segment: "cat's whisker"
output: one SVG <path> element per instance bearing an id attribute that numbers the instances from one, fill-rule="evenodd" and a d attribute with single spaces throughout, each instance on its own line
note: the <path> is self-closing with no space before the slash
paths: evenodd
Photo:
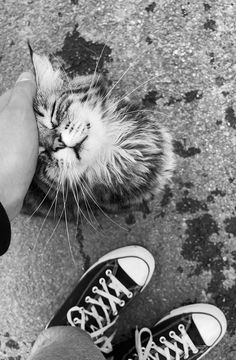
<path id="1" fill-rule="evenodd" d="M 80 186 L 81 184 L 80 190 L 82 194 L 84 203 L 85 203 L 86 209 L 89 216 L 90 221 L 89 223 L 95 231 L 100 233 L 100 231 L 98 230 L 100 227 L 100 225 L 96 218 L 90 205 L 88 200 L 87 199 L 86 194 L 85 194 L 82 182 L 81 182 Z M 78 189 L 76 186 L 76 189 L 77 199 L 79 199 Z M 84 218 L 88 221 L 86 216 L 85 216 L 84 212 L 82 212 L 83 214 Z M 90 213 L 92 214 L 93 218 L 92 220 Z M 95 227 L 94 223 L 95 221 L 95 223 L 97 227 Z M 89 210 L 90 208 L 90 212 Z M 82 208 L 81 210 L 82 211 Z"/>
<path id="2" fill-rule="evenodd" d="M 98 232 L 100 231 L 98 229 L 100 225 L 97 220 L 92 210 L 85 194 L 84 191 L 82 184 L 81 182 L 81 187 L 80 189 L 82 193 L 84 203 L 85 203 L 86 208 L 90 221 L 89 223 L 97 233 Z M 97 226 L 98 227 L 93 226 L 94 222 L 93 220 L 94 219 L 95 221 L 95 222 Z M 92 220 L 90 213 L 91 211 L 92 217 L 93 215 L 93 219 Z M 89 209 L 88 208 L 89 206 Z M 90 212 L 89 210 L 90 209 Z"/>
<path id="3" fill-rule="evenodd" d="M 49 238 L 46 242 L 44 248 L 44 250 L 42 254 L 44 254 L 44 252 L 46 248 L 53 236 L 60 222 L 62 216 L 64 212 L 64 208 L 63 208 L 58 220 L 55 227 L 54 228 Z M 57 201 L 58 194 L 60 190 L 61 187 L 62 189 L 61 175 L 61 171 L 60 171 L 58 179 L 58 182 L 56 191 L 56 195 L 51 206 L 52 207 Z M 54 218 L 55 216 L 55 209 L 54 211 Z"/>
<path id="4" fill-rule="evenodd" d="M 39 204 L 30 216 L 26 219 L 24 223 L 26 224 L 27 223 L 31 220 L 34 215 L 39 209 L 42 205 L 45 200 L 49 194 L 50 190 L 51 190 L 53 185 L 54 185 L 55 181 L 56 180 L 54 180 L 51 185 L 49 189 Z"/>
<path id="5" fill-rule="evenodd" d="M 134 92 L 157 77 L 158 76 L 163 75 L 161 74 L 159 75 L 155 75 L 150 78 L 142 83 L 140 84 L 131 91 L 130 92 L 125 94 L 122 98 L 115 102 L 112 106 L 105 110 L 107 111 L 107 112 L 114 108 L 116 108 L 119 103 L 123 100 L 128 97 Z"/>
<path id="6" fill-rule="evenodd" d="M 66 196 L 64 190 L 65 190 L 63 186 L 62 191 L 62 192 L 64 207 L 65 222 L 67 238 L 69 249 L 73 263 L 74 263 L 75 267 L 77 267 L 77 265 L 74 257 L 70 240 L 70 236 L 68 226 L 67 214 L 66 205 L 68 194 L 68 184 L 66 184 Z"/>
<path id="7" fill-rule="evenodd" d="M 107 45 L 106 44 L 105 42 L 104 45 L 102 49 L 99 57 L 96 63 L 96 66 L 93 74 L 93 78 L 92 78 L 89 90 L 91 90 L 91 88 L 94 84 L 94 79 L 96 79 L 97 71 L 99 65 L 102 58 L 102 56 Z M 97 84 L 97 80 L 95 84 L 96 86 Z"/>
<path id="8" fill-rule="evenodd" d="M 64 212 L 64 208 L 63 208 L 60 215 L 58 220 L 50 236 L 46 242 L 42 254 L 43 255 L 45 251 L 47 246 L 53 237 L 55 232 L 58 227 Z"/>
<path id="9" fill-rule="evenodd" d="M 79 197 L 77 188 L 76 186 L 72 188 L 72 193 L 73 191 L 74 198 L 76 202 L 78 210 L 80 211 L 82 215 L 91 227 L 96 231 L 97 231 L 96 227 L 93 224 L 92 220 L 90 219 L 90 222 L 87 217 L 81 208 L 79 202 Z M 83 192 L 81 188 L 82 193 L 83 195 Z M 89 217 L 90 218 L 90 214 Z"/>
<path id="10" fill-rule="evenodd" d="M 140 109 L 138 110 L 132 111 L 128 111 L 124 114 L 129 114 L 142 112 L 146 113 L 144 112 L 150 112 L 154 114 L 157 113 L 161 115 L 163 115 L 167 117 L 171 118 L 171 116 L 163 112 L 158 111 L 155 109 L 156 110 L 146 109 Z"/>
<path id="11" fill-rule="evenodd" d="M 122 79 L 130 69 L 133 65 L 132 63 L 125 71 L 121 76 L 115 83 L 108 92 L 103 98 L 103 100 L 107 98 L 118 84 L 119 84 Z"/>
<path id="12" fill-rule="evenodd" d="M 54 219 L 56 215 L 57 201 L 58 203 L 58 197 L 60 189 L 62 186 L 61 174 L 60 172 L 59 177 L 58 184 L 55 197 L 55 201 L 54 214 Z"/>
<path id="13" fill-rule="evenodd" d="M 48 210 L 46 215 L 40 227 L 38 235 L 35 240 L 33 248 L 33 251 L 35 251 L 37 244 L 39 238 L 44 225 L 48 217 L 55 202 L 55 198 L 54 198 L 51 205 L 50 204 L 49 210 Z"/>
<path id="14" fill-rule="evenodd" d="M 104 44 L 99 57 L 96 63 L 95 69 L 94 72 L 92 76 L 92 80 L 91 80 L 88 92 L 89 93 L 92 87 L 92 86 L 97 85 L 98 78 L 97 74 L 97 70 L 102 57 L 104 51 L 106 46 L 106 44 Z M 85 108 L 88 102 L 89 96 L 87 96 L 87 98 L 85 102 L 84 106 Z M 94 84 L 94 81 L 96 78 L 96 82 Z"/>
<path id="15" fill-rule="evenodd" d="M 105 211 L 104 213 L 104 211 L 100 206 L 96 200 L 94 196 L 90 191 L 89 186 L 88 188 L 84 182 L 83 185 L 81 181 L 81 185 L 85 187 L 84 188 L 85 191 L 97 207 L 106 218 L 107 218 L 113 223 L 122 229 L 126 231 L 128 231 L 128 229 L 122 226 L 111 218 L 108 214 L 107 215 Z"/>

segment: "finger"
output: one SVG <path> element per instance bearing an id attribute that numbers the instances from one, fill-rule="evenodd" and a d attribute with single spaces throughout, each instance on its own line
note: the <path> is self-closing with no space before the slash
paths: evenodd
<path id="1" fill-rule="evenodd" d="M 35 79 L 33 74 L 29 72 L 25 72 L 21 74 L 12 90 L 12 94 L 8 105 L 13 107 L 14 109 L 19 108 L 28 108 L 28 106 L 32 106 L 33 99 L 35 95 L 36 91 L 36 86 Z"/>

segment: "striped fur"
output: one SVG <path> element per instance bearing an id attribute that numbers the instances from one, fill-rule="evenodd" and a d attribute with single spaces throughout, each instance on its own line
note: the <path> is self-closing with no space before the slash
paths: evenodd
<path id="1" fill-rule="evenodd" d="M 45 193 L 49 187 L 54 197 L 57 192 L 68 191 L 73 192 L 80 203 L 85 201 L 96 202 L 108 208 L 124 206 L 142 201 L 159 192 L 170 179 L 174 169 L 175 162 L 173 153 L 171 137 L 167 130 L 161 127 L 151 112 L 147 112 L 139 106 L 128 101 L 116 99 L 111 94 L 104 78 L 100 75 L 79 76 L 70 80 L 61 69 L 54 69 L 47 57 L 33 54 L 33 61 L 35 69 L 37 82 L 37 93 L 34 103 L 34 107 L 39 130 L 40 142 L 40 151 L 35 181 Z"/>

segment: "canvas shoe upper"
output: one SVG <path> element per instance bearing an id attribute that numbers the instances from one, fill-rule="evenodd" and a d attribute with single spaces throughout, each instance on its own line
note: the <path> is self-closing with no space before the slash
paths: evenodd
<path id="1" fill-rule="evenodd" d="M 227 324 L 226 319 L 222 311 L 213 305 L 205 304 L 195 304 L 193 305 L 184 306 L 172 311 L 158 322 L 152 329 L 144 328 L 135 332 L 135 340 L 133 339 L 118 345 L 114 348 L 113 357 L 114 360 L 178 360 L 182 359 L 195 360 L 199 360 L 209 352 L 222 338 L 226 331 Z"/>
<path id="2" fill-rule="evenodd" d="M 144 248 L 139 246 L 127 246 L 113 251 L 105 255 L 87 270 L 71 294 L 62 306 L 48 323 L 47 327 L 62 325 L 69 325 L 79 327 L 89 333 L 95 343 L 103 353 L 108 353 L 112 351 L 112 343 L 116 330 L 116 322 L 121 311 L 131 302 L 134 297 L 144 289 L 150 280 L 154 270 L 154 259 L 150 252 Z"/>

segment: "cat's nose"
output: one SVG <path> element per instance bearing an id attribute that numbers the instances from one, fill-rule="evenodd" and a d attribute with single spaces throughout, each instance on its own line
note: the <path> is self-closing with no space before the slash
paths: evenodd
<path id="1" fill-rule="evenodd" d="M 54 151 L 57 151 L 61 149 L 66 147 L 66 146 L 63 141 L 62 142 L 61 136 L 59 137 L 55 137 L 52 147 L 53 152 Z"/>

